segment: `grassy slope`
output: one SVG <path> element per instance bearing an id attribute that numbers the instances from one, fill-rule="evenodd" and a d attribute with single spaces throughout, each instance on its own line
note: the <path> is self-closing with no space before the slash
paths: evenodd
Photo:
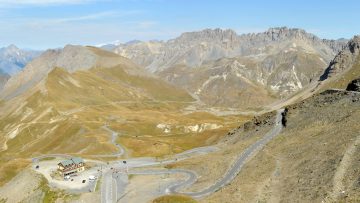
<path id="1" fill-rule="evenodd" d="M 4 185 L 5 183 L 11 179 L 16 176 L 16 174 L 26 167 L 30 162 L 28 161 L 30 160 L 22 159 L 16 159 L 8 160 L 4 159 L 6 160 L 1 160 L 0 165 L 1 163 L 0 172 L 0 186 Z"/>
<path id="2" fill-rule="evenodd" d="M 342 159 L 347 149 L 354 141 L 359 134 L 360 128 L 357 123 L 360 118 L 359 103 L 355 101 L 360 96 L 354 97 L 341 93 L 339 94 L 328 94 L 318 95 L 298 104 L 290 106 L 287 118 L 288 124 L 281 134 L 272 141 L 255 157 L 245 166 L 241 172 L 231 184 L 204 200 L 203 202 L 232 202 L 235 198 L 239 202 L 292 202 L 296 200 L 299 202 L 320 202 L 329 196 L 333 188 L 333 179 L 335 174 L 338 170 Z M 338 201 L 357 202 L 360 193 L 359 186 L 357 182 L 360 175 L 360 171 L 356 169 L 359 165 L 358 156 L 353 156 L 352 161 L 345 172 L 343 182 L 347 197 L 343 196 Z"/>
<path id="3" fill-rule="evenodd" d="M 98 154 L 107 154 L 115 152 L 116 147 L 109 142 L 109 133 L 100 127 L 108 123 L 114 130 L 121 132 L 124 137 L 118 140 L 129 150 L 131 156 L 161 156 L 182 151 L 194 147 L 212 143 L 225 134 L 228 129 L 236 126 L 232 121 L 236 117 L 218 117 L 205 113 L 199 113 L 184 115 L 180 110 L 194 100 L 184 91 L 151 77 L 145 77 L 138 75 L 129 75 L 120 67 L 106 69 L 96 68 L 89 71 L 82 71 L 71 74 L 59 68 L 54 69 L 49 75 L 45 83 L 46 91 L 38 91 L 25 100 L 23 104 L 17 104 L 17 109 L 0 120 L 0 141 L 4 141 L 5 137 L 15 132 L 16 136 L 7 142 L 8 150 L 0 152 L 0 156 L 2 175 L 2 183 L 8 181 L 13 175 L 7 164 L 9 160 L 19 158 L 26 159 L 40 154 L 53 153 L 64 153 L 84 156 Z M 170 134 L 165 134 L 155 126 L 160 123 L 168 123 L 181 126 L 200 124 L 205 122 L 212 123 L 225 126 L 221 129 L 212 131 L 205 131 L 201 134 L 189 133 L 176 129 Z M 14 171 L 22 169 L 28 164 L 20 164 Z M 241 120 L 246 118 L 237 118 Z"/>

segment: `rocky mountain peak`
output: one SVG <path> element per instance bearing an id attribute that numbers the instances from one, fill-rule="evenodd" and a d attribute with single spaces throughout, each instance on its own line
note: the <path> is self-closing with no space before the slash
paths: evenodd
<path id="1" fill-rule="evenodd" d="M 69 71 L 69 72 L 73 72 L 78 70 L 81 69 L 89 69 L 95 66 L 97 58 L 95 54 L 87 48 L 82 46 L 72 45 L 66 45 L 62 51 L 60 53 L 56 61 L 55 66 L 63 68 Z"/>
<path id="2" fill-rule="evenodd" d="M 297 28 L 279 27 L 273 27 L 275 28 L 270 28 L 266 31 L 262 33 L 259 33 L 254 36 L 251 37 L 255 38 L 259 38 L 264 40 L 265 41 L 279 41 L 295 39 L 300 40 L 321 41 L 319 38 L 312 34 L 306 32 L 305 30 Z"/>
<path id="3" fill-rule="evenodd" d="M 16 45 L 12 44 L 4 48 L 6 50 L 9 52 L 13 52 L 20 51 L 20 50 Z"/>
<path id="4" fill-rule="evenodd" d="M 320 80 L 325 80 L 328 78 L 332 77 L 337 74 L 342 72 L 346 69 L 352 67 L 356 61 L 359 55 L 360 45 L 360 36 L 354 36 L 347 44 L 343 49 L 344 50 L 340 51 L 330 63 L 329 67 L 327 68 L 325 72 L 320 78 Z"/>
<path id="5" fill-rule="evenodd" d="M 284 37 L 295 36 L 293 37 L 304 35 L 308 35 L 308 34 L 305 30 L 297 28 L 279 27 L 275 27 L 273 28 L 269 28 L 266 32 L 266 34 L 274 36 L 279 36 L 277 37 L 286 36 Z"/>
<path id="6" fill-rule="evenodd" d="M 0 49 L 0 69 L 1 69 L 6 73 L 10 75 L 13 75 L 17 73 L 30 61 L 34 58 L 38 56 L 40 53 L 39 51 L 31 51 L 19 49 L 16 45 L 10 45 L 8 46 Z"/>
<path id="7" fill-rule="evenodd" d="M 349 44 L 347 45 L 349 49 L 352 54 L 357 55 L 359 54 L 360 44 L 360 36 L 358 36 L 360 35 L 356 36 L 351 40 L 347 43 Z"/>
<path id="8" fill-rule="evenodd" d="M 225 30 L 218 28 L 214 29 L 206 29 L 201 31 L 193 32 L 187 32 L 180 35 L 181 36 L 177 38 L 176 41 L 190 41 L 207 40 L 211 40 L 222 41 L 227 39 L 230 40 L 237 38 L 237 36 L 238 36 L 234 30 L 228 29 Z"/>
<path id="9" fill-rule="evenodd" d="M 5 57 L 8 57 L 15 58 L 21 55 L 23 55 L 23 51 L 21 50 L 16 46 L 12 44 L 13 45 L 10 45 L 1 49 L 1 55 Z"/>

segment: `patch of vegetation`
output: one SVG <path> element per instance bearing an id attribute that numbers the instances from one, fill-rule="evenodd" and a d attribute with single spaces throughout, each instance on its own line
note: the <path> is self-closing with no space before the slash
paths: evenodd
<path id="1" fill-rule="evenodd" d="M 181 195 L 168 195 L 160 197 L 159 197 L 153 200 L 152 203 L 197 203 L 197 201 L 190 197 Z"/>
<path id="2" fill-rule="evenodd" d="M 135 177 L 135 175 L 133 174 L 129 174 L 128 177 L 128 179 L 131 179 Z"/>
<path id="3" fill-rule="evenodd" d="M 99 176 L 96 184 L 95 192 L 96 192 L 100 191 L 101 187 L 101 182 L 102 178 L 100 177 Z"/>
<path id="4" fill-rule="evenodd" d="M 75 195 L 72 195 L 68 194 L 61 190 L 55 190 L 51 189 L 48 185 L 48 181 L 43 177 L 41 181 L 38 189 L 42 190 L 44 193 L 43 203 L 51 203 L 55 202 L 59 199 L 66 200 L 72 200 L 77 198 L 79 196 Z"/>
<path id="5" fill-rule="evenodd" d="M 12 159 L 14 160 L 4 161 L 0 161 L 0 187 L 4 185 L 4 184 L 8 182 L 17 175 L 20 171 L 26 167 L 27 167 L 30 162 L 28 160 L 22 159 Z"/>
<path id="6" fill-rule="evenodd" d="M 41 159 L 44 161 L 48 161 L 56 159 L 55 157 L 48 157 Z"/>

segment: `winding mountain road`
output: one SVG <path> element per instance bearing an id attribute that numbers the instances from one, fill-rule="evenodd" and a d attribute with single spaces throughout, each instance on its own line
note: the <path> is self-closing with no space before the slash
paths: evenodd
<path id="1" fill-rule="evenodd" d="M 125 154 L 125 150 L 123 146 L 118 143 L 116 143 L 116 139 L 119 135 L 119 133 L 114 131 L 111 129 L 106 125 L 102 127 L 104 129 L 110 133 L 111 133 L 111 137 L 110 142 L 117 147 L 117 152 L 113 154 L 105 155 L 94 155 L 91 157 L 103 157 L 101 158 L 108 157 L 120 157 L 124 155 Z"/>
<path id="2" fill-rule="evenodd" d="M 228 184 L 236 177 L 248 160 L 256 154 L 270 141 L 281 132 L 283 126 L 281 122 L 282 118 L 283 109 L 277 111 L 274 127 L 266 134 L 259 140 L 247 148 L 243 153 L 239 155 L 235 162 L 222 178 L 220 179 L 214 184 L 209 187 L 197 192 L 181 192 L 180 190 L 190 186 L 196 182 L 197 178 L 197 174 L 193 171 L 181 169 L 159 170 L 149 170 L 129 172 L 130 174 L 147 175 L 170 174 L 182 173 L 186 175 L 187 179 L 174 184 L 168 187 L 165 192 L 168 193 L 174 193 L 187 195 L 191 196 L 195 198 L 200 198 L 211 194 Z"/>
<path id="3" fill-rule="evenodd" d="M 159 170 L 149 169 L 138 171 L 130 170 L 127 174 L 142 175 L 178 174 L 185 174 L 186 179 L 175 183 L 166 188 L 165 193 L 172 193 L 188 195 L 198 199 L 211 194 L 228 184 L 236 177 L 248 160 L 258 152 L 270 141 L 281 132 L 283 127 L 281 122 L 282 120 L 282 114 L 283 110 L 278 110 L 275 121 L 274 127 L 259 140 L 250 146 L 241 154 L 238 157 L 234 163 L 221 179 L 212 185 L 200 191 L 192 192 L 182 192 L 182 190 L 192 185 L 197 181 L 198 175 L 194 172 L 190 170 L 180 169 Z M 113 175 L 119 169 L 124 169 L 125 166 L 127 169 L 138 168 L 149 166 L 155 166 L 172 163 L 199 155 L 206 154 L 219 150 L 216 146 L 209 146 L 207 147 L 201 147 L 192 149 L 173 156 L 173 158 L 159 161 L 152 158 L 144 158 L 126 159 L 113 162 L 107 165 L 103 163 L 104 168 L 102 172 L 101 199 L 101 203 L 110 203 L 117 202 L 121 194 L 118 194 L 116 181 Z M 111 129 L 107 126 L 103 126 L 104 129 L 111 133 L 111 143 L 118 147 L 118 153 L 107 155 L 94 155 L 97 157 L 119 157 L 125 154 L 125 150 L 121 145 L 116 143 L 116 139 L 119 134 Z M 66 158 L 70 155 L 60 154 L 55 154 L 51 155 L 44 155 L 35 158 L 37 159 L 41 159 L 49 157 L 61 157 Z"/>
<path id="4" fill-rule="evenodd" d="M 230 183 L 237 175 L 241 170 L 248 160 L 258 152 L 270 141 L 276 136 L 280 133 L 283 127 L 281 122 L 283 109 L 277 111 L 277 113 L 274 127 L 262 138 L 247 148 L 237 159 L 233 165 L 219 181 L 207 188 L 201 191 L 195 192 L 180 192 L 179 190 L 185 187 L 191 186 L 195 182 L 192 174 L 186 181 L 170 186 L 168 189 L 171 193 L 179 193 L 191 196 L 196 198 L 200 198 L 207 195 L 213 193 L 219 189 Z"/>

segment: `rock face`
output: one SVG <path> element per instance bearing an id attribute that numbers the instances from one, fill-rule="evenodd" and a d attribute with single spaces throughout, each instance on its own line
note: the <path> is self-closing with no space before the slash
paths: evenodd
<path id="1" fill-rule="evenodd" d="M 351 91 L 356 91 L 360 92 L 360 78 L 354 80 L 347 86 L 346 90 Z"/>
<path id="2" fill-rule="evenodd" d="M 15 45 L 11 45 L 7 47 L 5 47 L 0 49 L 0 70 L 1 70 L 9 75 L 13 75 L 17 73 L 22 70 L 23 67 L 30 61 L 36 57 L 40 55 L 41 51 L 28 51 L 22 50 L 15 46 Z"/>
<path id="3" fill-rule="evenodd" d="M 343 50 L 345 47 L 348 41 L 348 40 L 341 38 L 342 39 L 334 40 L 323 39 L 323 43 L 327 44 L 330 48 L 334 50 L 335 53 L 337 53 Z"/>
<path id="4" fill-rule="evenodd" d="M 321 77 L 321 80 L 325 80 L 334 76 L 342 72 L 346 69 L 351 68 L 352 66 L 358 58 L 360 47 L 360 36 L 355 36 L 354 38 L 349 41 L 342 51 L 337 54 L 335 58 L 331 61 L 329 66 Z"/>
<path id="5" fill-rule="evenodd" d="M 346 44 L 346 40 L 324 40 L 317 37 L 300 29 L 283 28 L 272 28 L 262 33 L 237 35 L 233 30 L 209 29 L 198 32 L 189 32 L 166 42 L 159 41 L 137 42 L 118 45 L 114 52 L 131 59 L 136 63 L 163 78 L 178 86 L 183 87 L 206 104 L 213 106 L 240 107 L 257 107 L 268 103 L 279 97 L 284 97 L 303 88 L 311 82 L 317 80 L 340 49 Z"/>
<path id="6" fill-rule="evenodd" d="M 158 41 L 140 42 L 121 44 L 114 50 L 114 52 L 132 59 L 137 63 L 145 67 L 153 72 L 160 71 L 175 65 L 182 64 L 191 67 L 196 67 L 201 65 L 207 61 L 215 60 L 226 57 L 229 58 L 237 56 L 251 56 L 265 54 L 269 52 L 275 52 L 285 48 L 289 42 L 294 43 L 298 42 L 302 45 L 305 44 L 310 51 L 317 53 L 326 61 L 330 61 L 333 57 L 346 42 L 342 41 L 328 40 L 322 40 L 315 36 L 300 29 L 290 29 L 283 27 L 281 28 L 272 28 L 267 31 L 262 33 L 237 35 L 234 31 L 217 29 L 214 30 L 208 29 L 198 32 L 188 32 L 175 39 L 166 42 Z"/>

